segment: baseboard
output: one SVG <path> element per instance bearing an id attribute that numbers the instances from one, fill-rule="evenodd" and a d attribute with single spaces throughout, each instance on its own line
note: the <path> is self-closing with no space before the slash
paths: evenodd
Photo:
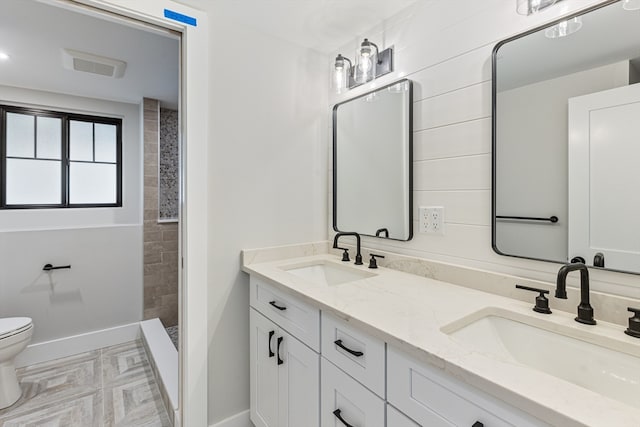
<path id="1" fill-rule="evenodd" d="M 241 412 L 230 417 L 217 423 L 211 425 L 210 427 L 254 427 L 253 423 L 250 420 L 250 410 L 245 411 Z"/>
<path id="2" fill-rule="evenodd" d="M 91 332 L 58 339 L 29 345 L 24 351 L 17 356 L 15 362 L 17 367 L 21 367 L 53 360 L 77 354 L 95 350 L 105 347 L 119 344 L 140 338 L 140 326 L 139 322 L 129 324 L 120 326 Z"/>

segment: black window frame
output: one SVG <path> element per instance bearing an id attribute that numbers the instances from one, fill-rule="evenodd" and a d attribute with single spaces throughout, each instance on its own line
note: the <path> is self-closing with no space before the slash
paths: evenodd
<path id="1" fill-rule="evenodd" d="M 122 207 L 122 119 L 49 110 L 8 105 L 0 105 L 0 210 L 25 209 L 93 208 L 116 207 Z M 60 191 L 61 203 L 57 204 L 6 204 L 6 189 L 7 179 L 6 175 L 7 145 L 6 118 L 8 113 L 26 114 L 36 117 L 34 121 L 34 151 L 37 152 L 37 117 L 52 117 L 61 119 L 61 187 Z M 93 161 L 78 161 L 70 159 L 70 121 L 78 121 L 96 124 L 116 125 L 116 203 L 69 203 L 70 187 L 69 173 L 71 162 L 79 163 L 114 164 L 113 162 L 95 162 L 95 127 L 94 125 Z M 38 159 L 34 153 L 34 159 Z"/>

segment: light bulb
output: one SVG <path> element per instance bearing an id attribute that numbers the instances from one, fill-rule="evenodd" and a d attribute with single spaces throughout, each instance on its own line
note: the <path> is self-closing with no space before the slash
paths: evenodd
<path id="1" fill-rule="evenodd" d="M 0 60 L 8 60 L 10 58 L 9 55 L 4 52 L 0 52 Z"/>
<path id="2" fill-rule="evenodd" d="M 372 67 L 372 63 L 371 58 L 369 54 L 364 54 L 363 53 L 361 63 L 360 61 L 362 72 L 367 73 Z"/>

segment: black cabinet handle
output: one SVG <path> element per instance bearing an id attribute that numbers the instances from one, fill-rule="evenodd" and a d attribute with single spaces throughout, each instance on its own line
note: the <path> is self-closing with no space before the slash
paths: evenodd
<path id="1" fill-rule="evenodd" d="M 277 305 L 276 301 L 274 300 L 275 301 L 270 301 L 269 304 L 279 310 L 282 311 L 286 310 L 286 307 Z"/>
<path id="2" fill-rule="evenodd" d="M 351 354 L 357 357 L 360 357 L 364 355 L 364 353 L 360 351 L 358 351 L 352 350 L 346 347 L 342 342 L 342 340 L 337 340 L 333 342 L 339 347 Z"/>
<path id="3" fill-rule="evenodd" d="M 474 427 L 484 427 L 484 424 L 478 421 L 477 421 L 471 426 Z"/>
<path id="4" fill-rule="evenodd" d="M 275 331 L 270 331 L 269 334 L 268 349 L 269 347 L 269 358 L 273 357 L 275 354 L 272 350 L 271 344 L 273 335 L 275 334 Z"/>
<path id="5" fill-rule="evenodd" d="M 336 409 L 333 413 L 338 419 L 339 420 L 343 423 L 345 427 L 354 427 L 354 426 L 348 423 L 341 415 L 341 411 L 340 409 Z"/>
<path id="6" fill-rule="evenodd" d="M 278 337 L 277 342 L 277 363 L 278 365 L 282 365 L 284 362 L 280 357 L 280 347 L 283 340 L 283 337 Z"/>

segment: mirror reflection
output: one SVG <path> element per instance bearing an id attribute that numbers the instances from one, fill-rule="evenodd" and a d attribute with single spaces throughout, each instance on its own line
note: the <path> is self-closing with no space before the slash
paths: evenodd
<path id="1" fill-rule="evenodd" d="M 580 14 L 499 43 L 494 51 L 494 128 L 493 247 L 500 254 L 560 262 L 580 260 L 592 266 L 638 273 L 640 269 L 640 228 L 637 224 L 637 213 L 640 209 L 640 84 L 640 10 L 628 10 L 621 1 L 609 1 Z"/>
<path id="2" fill-rule="evenodd" d="M 412 236 L 412 205 L 411 201 L 412 147 L 412 82 L 405 79 L 337 105 L 333 109 L 333 184 L 333 224 L 336 231 L 355 231 L 359 234 L 399 240 L 410 240 Z"/>

